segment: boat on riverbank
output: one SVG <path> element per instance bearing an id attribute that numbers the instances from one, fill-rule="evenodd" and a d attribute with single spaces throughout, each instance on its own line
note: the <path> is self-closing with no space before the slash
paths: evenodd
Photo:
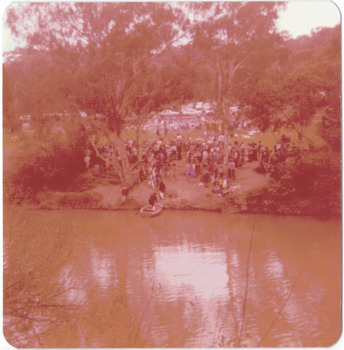
<path id="1" fill-rule="evenodd" d="M 154 211 L 153 208 L 151 205 L 147 205 L 141 208 L 140 211 L 141 216 L 146 217 L 153 217 L 159 215 L 163 208 L 163 205 L 159 203 L 156 203 L 155 206 Z"/>

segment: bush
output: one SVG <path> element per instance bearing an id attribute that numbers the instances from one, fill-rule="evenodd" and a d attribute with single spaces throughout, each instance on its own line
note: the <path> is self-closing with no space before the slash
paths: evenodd
<path id="1" fill-rule="evenodd" d="M 251 192 L 247 198 L 248 211 L 253 212 L 262 212 L 274 214 L 308 215 L 325 216 L 341 215 L 341 172 L 340 163 L 327 148 L 304 151 L 296 156 L 288 158 L 283 174 L 279 180 L 261 189 Z"/>
<path id="2" fill-rule="evenodd" d="M 87 146 L 87 137 L 83 132 L 75 128 L 71 128 L 66 135 L 59 133 L 51 133 L 43 142 L 34 137 L 27 138 L 23 143 L 21 149 L 14 153 L 11 159 L 11 166 L 9 171 L 5 176 L 5 181 L 4 185 L 5 193 L 5 198 L 12 202 L 19 203 L 25 200 L 33 200 L 38 193 L 43 190 L 66 190 L 73 184 L 75 180 L 85 169 L 83 158 L 84 151 Z"/>
<path id="3" fill-rule="evenodd" d="M 98 193 L 94 193 L 90 192 L 88 193 L 71 193 L 63 194 L 60 199 L 59 197 L 58 204 L 59 207 L 75 209 L 91 209 L 89 208 L 99 209 L 101 204 L 102 198 L 102 196 Z"/>

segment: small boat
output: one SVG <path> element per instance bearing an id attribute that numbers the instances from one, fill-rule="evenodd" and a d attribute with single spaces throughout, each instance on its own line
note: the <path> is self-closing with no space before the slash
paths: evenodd
<path id="1" fill-rule="evenodd" d="M 162 211 L 163 207 L 163 205 L 159 203 L 156 203 L 155 206 L 154 211 L 151 205 L 147 205 L 141 208 L 140 210 L 140 214 L 145 217 L 153 217 L 157 215 Z"/>

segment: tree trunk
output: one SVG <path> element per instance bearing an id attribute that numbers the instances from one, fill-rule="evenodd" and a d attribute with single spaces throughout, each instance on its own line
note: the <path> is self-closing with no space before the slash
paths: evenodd
<path id="1" fill-rule="evenodd" d="M 219 114 L 222 115 L 223 113 L 223 104 L 222 87 L 222 75 L 220 63 L 220 62 L 219 58 L 216 65 L 217 66 L 218 78 L 218 106 Z"/>
<path id="2" fill-rule="evenodd" d="M 142 154 L 140 140 L 141 131 L 141 127 L 139 126 L 136 130 L 136 135 L 137 151 L 137 158 L 139 162 L 142 160 Z"/>
<path id="3" fill-rule="evenodd" d="M 111 161 L 112 161 L 112 165 L 119 177 L 121 182 L 121 185 L 130 188 L 133 186 L 133 180 L 132 171 L 125 148 L 123 140 L 114 132 L 112 140 L 108 134 L 107 136 L 108 140 L 114 150 Z M 91 143 L 96 153 L 99 158 L 106 162 L 106 160 L 100 153 L 94 141 L 91 136 Z M 118 158 L 119 155 L 120 161 Z"/>
<path id="4" fill-rule="evenodd" d="M 131 188 L 133 185 L 133 181 L 132 170 L 131 170 L 129 161 L 123 140 L 115 133 L 113 135 L 114 152 L 113 159 L 113 163 L 116 170 L 118 170 L 121 181 L 122 186 L 127 186 L 125 187 Z M 119 156 L 121 161 L 119 161 L 117 157 L 117 152 Z"/>

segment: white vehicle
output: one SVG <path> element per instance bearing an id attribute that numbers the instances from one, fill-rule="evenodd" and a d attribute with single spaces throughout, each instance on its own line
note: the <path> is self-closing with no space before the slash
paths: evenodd
<path id="1" fill-rule="evenodd" d="M 199 110 L 202 109 L 203 103 L 204 102 L 198 102 L 195 107 L 198 111 Z"/>
<path id="2" fill-rule="evenodd" d="M 156 129 L 156 126 L 152 123 L 147 123 L 147 124 L 143 126 L 143 130 L 152 130 Z"/>
<path id="3" fill-rule="evenodd" d="M 182 114 L 185 115 L 198 115 L 199 113 L 200 112 L 192 108 L 182 108 Z"/>
<path id="4" fill-rule="evenodd" d="M 179 113 L 175 111 L 169 110 L 164 110 L 158 114 L 161 114 L 159 115 L 170 116 L 175 115 L 179 115 Z"/>

